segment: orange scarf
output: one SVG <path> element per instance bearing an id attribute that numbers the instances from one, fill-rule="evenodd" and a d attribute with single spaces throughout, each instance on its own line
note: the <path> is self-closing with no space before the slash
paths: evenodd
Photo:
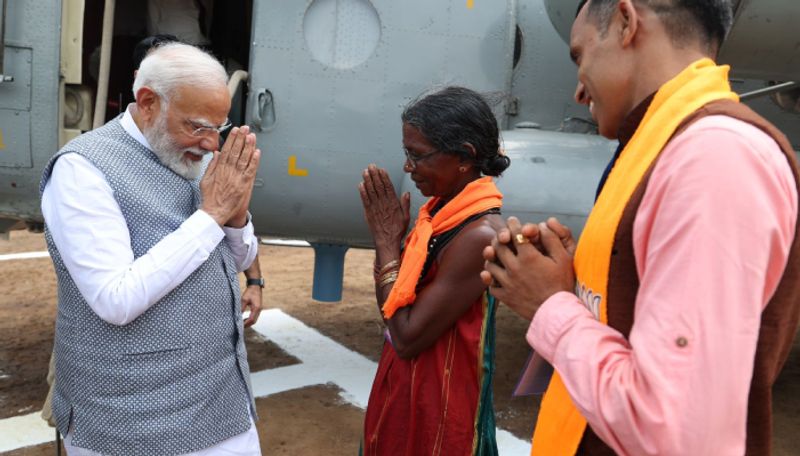
<path id="1" fill-rule="evenodd" d="M 581 297 L 593 302 L 584 302 L 602 323 L 607 324 L 607 290 L 611 253 L 619 222 L 631 196 L 654 161 L 686 118 L 711 101 L 725 99 L 738 101 L 738 96 L 730 90 L 727 66 L 717 66 L 709 59 L 702 59 L 693 63 L 659 89 L 634 135 L 621 154 L 588 218 L 577 247 L 574 264 L 578 289 L 582 290 Z M 531 455 L 570 456 L 575 454 L 583 435 L 587 422 L 572 402 L 566 387 L 558 373 L 554 373 L 543 399 L 534 434 Z"/>
<path id="2" fill-rule="evenodd" d="M 413 303 L 416 298 L 416 289 L 428 252 L 428 244 L 432 236 L 449 230 L 457 226 L 470 216 L 502 205 L 502 196 L 491 177 L 486 176 L 471 182 L 432 217 L 431 212 L 439 203 L 441 199 L 437 197 L 429 199 L 420 209 L 417 221 L 413 229 L 406 239 L 404 252 L 398 277 L 382 309 L 386 319 L 391 318 L 397 310 Z"/>

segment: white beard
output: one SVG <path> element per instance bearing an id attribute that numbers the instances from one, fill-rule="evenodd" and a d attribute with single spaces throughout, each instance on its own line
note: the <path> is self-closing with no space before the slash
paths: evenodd
<path id="1" fill-rule="evenodd" d="M 160 115 L 152 127 L 142 132 L 156 156 L 158 157 L 162 164 L 177 174 L 188 180 L 193 180 L 200 176 L 205 166 L 205 160 L 193 161 L 184 157 L 184 152 L 189 152 L 201 157 L 209 152 L 196 146 L 188 148 L 182 147 L 173 140 L 167 130 L 166 116 Z"/>

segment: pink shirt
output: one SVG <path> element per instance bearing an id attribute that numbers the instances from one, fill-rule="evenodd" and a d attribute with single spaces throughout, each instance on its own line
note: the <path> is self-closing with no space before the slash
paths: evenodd
<path id="1" fill-rule="evenodd" d="M 791 169 L 774 140 L 753 126 L 725 116 L 711 116 L 699 120 L 665 147 L 653 173 L 634 222 L 633 241 L 640 286 L 635 305 L 635 321 L 628 341 L 617 331 L 598 322 L 574 294 L 566 292 L 556 293 L 541 306 L 530 326 L 526 340 L 559 371 L 573 401 L 595 432 L 618 453 L 636 455 L 742 455 L 745 450 L 747 405 L 761 315 L 783 273 L 796 228 L 798 197 Z"/>

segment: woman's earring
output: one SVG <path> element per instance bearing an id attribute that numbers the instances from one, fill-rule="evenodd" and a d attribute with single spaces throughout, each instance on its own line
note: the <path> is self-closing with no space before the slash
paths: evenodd
<path id="1" fill-rule="evenodd" d="M 467 168 L 464 166 L 460 166 L 459 169 L 460 172 L 463 173 L 467 171 Z"/>

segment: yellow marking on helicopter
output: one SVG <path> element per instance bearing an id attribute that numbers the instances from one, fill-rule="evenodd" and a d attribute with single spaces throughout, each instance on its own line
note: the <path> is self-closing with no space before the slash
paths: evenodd
<path id="1" fill-rule="evenodd" d="M 473 9 L 474 5 L 474 0 L 467 0 L 467 8 L 469 9 Z"/>
<path id="2" fill-rule="evenodd" d="M 3 134 L 1 129 L 0 131 L 0 150 L 5 149 L 6 146 L 5 145 L 3 139 Z"/>
<path id="3" fill-rule="evenodd" d="M 297 155 L 290 155 L 288 158 L 288 174 L 291 176 L 308 176 L 308 169 L 297 169 Z"/>

